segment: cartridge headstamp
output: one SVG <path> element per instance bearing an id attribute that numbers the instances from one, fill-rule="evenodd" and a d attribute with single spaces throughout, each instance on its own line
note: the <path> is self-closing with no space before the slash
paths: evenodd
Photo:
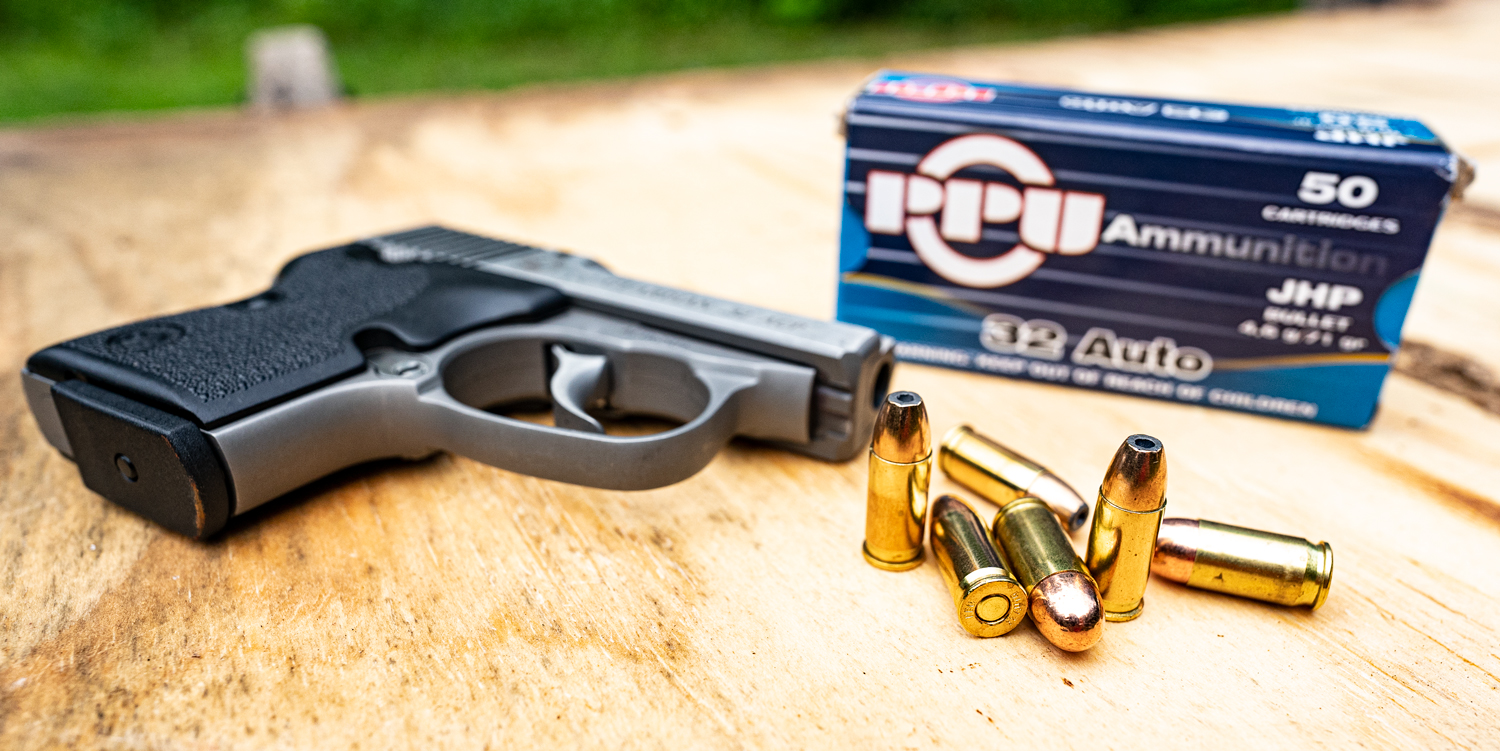
<path id="1" fill-rule="evenodd" d="M 950 590 L 962 626 L 971 634 L 982 637 L 1000 636 L 1013 630 L 1025 617 L 1027 610 L 1027 592 L 1010 573 L 992 543 L 985 526 L 971 507 L 954 496 L 945 495 L 935 501 L 931 507 L 932 547 L 942 575 Z"/>

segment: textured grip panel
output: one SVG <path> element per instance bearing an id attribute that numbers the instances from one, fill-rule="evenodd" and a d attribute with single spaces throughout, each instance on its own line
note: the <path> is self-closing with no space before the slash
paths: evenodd
<path id="1" fill-rule="evenodd" d="M 211 427 L 363 368 L 365 359 L 356 342 L 423 349 L 475 326 L 549 312 L 565 305 L 560 295 L 549 288 L 448 265 L 424 263 L 387 264 L 363 246 L 347 246 L 307 254 L 289 262 L 269 291 L 237 303 L 139 322 L 82 337 L 38 352 L 27 367 L 52 379 L 85 378 Z"/>
<path id="2" fill-rule="evenodd" d="M 419 266 L 394 267 L 361 262 L 335 249 L 302 256 L 287 267 L 271 291 L 242 302 L 135 323 L 76 339 L 62 346 L 147 373 L 206 402 L 219 400 L 297 371 L 317 367 L 348 353 L 340 335 L 353 325 L 389 311 L 416 296 L 428 283 L 427 270 Z"/>

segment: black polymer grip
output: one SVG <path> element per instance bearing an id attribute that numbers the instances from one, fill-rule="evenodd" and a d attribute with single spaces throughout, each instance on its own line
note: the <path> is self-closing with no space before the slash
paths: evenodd
<path id="1" fill-rule="evenodd" d="M 86 486 L 110 500 L 185 535 L 201 538 L 217 532 L 234 512 L 233 483 L 202 433 L 362 370 L 366 365 L 363 349 L 386 346 L 413 351 L 427 350 L 469 330 L 497 324 L 541 320 L 567 308 L 567 298 L 550 287 L 442 263 L 386 263 L 365 246 L 352 245 L 305 254 L 286 264 L 270 290 L 243 301 L 135 323 L 74 339 L 42 350 L 28 359 L 27 370 L 54 382 L 52 397 Z"/>
<path id="2" fill-rule="evenodd" d="M 566 307 L 566 298 L 549 287 L 441 263 L 388 264 L 364 246 L 352 245 L 307 254 L 288 262 L 269 291 L 240 302 L 134 323 L 74 339 L 38 352 L 27 363 L 28 370 L 57 382 L 83 379 L 211 429 L 362 369 L 366 363 L 361 347 L 387 346 L 416 351 L 431 348 L 461 333 L 482 326 L 544 318 Z"/>

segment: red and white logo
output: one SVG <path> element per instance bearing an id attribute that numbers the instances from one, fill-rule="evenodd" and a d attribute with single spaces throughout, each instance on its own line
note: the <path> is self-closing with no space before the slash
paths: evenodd
<path id="1" fill-rule="evenodd" d="M 921 260 L 942 278 L 968 287 L 991 288 L 1015 283 L 1035 271 L 1050 253 L 1078 255 L 1092 251 L 1098 243 L 1105 202 L 1103 194 L 1054 189 L 1054 175 L 1033 151 L 1013 140 L 995 135 L 976 134 L 957 137 L 936 147 L 918 163 L 915 174 L 873 170 L 867 174 L 865 226 L 873 234 L 906 235 Z M 1019 244 L 993 258 L 973 258 L 957 252 L 946 242 L 979 243 L 984 225 L 1018 223 Z M 960 169 L 986 164 L 1007 171 L 1023 185 L 1024 192 L 1004 183 L 952 178 Z"/>
<path id="2" fill-rule="evenodd" d="M 866 88 L 866 93 L 892 96 L 909 101 L 936 102 L 940 103 L 961 101 L 970 102 L 989 102 L 995 99 L 996 91 L 993 87 L 976 86 L 966 82 L 943 79 L 908 79 L 871 82 Z"/>

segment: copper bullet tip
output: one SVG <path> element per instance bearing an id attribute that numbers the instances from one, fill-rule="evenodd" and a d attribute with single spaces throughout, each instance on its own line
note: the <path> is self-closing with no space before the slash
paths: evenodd
<path id="1" fill-rule="evenodd" d="M 908 391 L 896 391 L 887 396 L 877 417 L 871 449 L 879 457 L 887 462 L 907 464 L 922 461 L 931 454 L 931 441 L 930 430 L 923 400 L 918 394 Z"/>
<path id="2" fill-rule="evenodd" d="M 1191 576 L 1198 552 L 1198 536 L 1199 524 L 1197 519 L 1170 518 L 1163 520 L 1161 525 L 1151 563 L 1151 570 L 1153 574 L 1178 583 L 1186 583 Z"/>
<path id="3" fill-rule="evenodd" d="M 1159 509 L 1165 501 L 1167 474 L 1165 448 L 1160 440 L 1146 434 L 1135 434 L 1126 438 L 1117 451 L 1101 485 L 1101 494 L 1112 503 L 1127 511 L 1150 512 Z"/>
<path id="4" fill-rule="evenodd" d="M 1061 649 L 1074 652 L 1087 650 L 1097 644 L 1102 637 L 1105 620 L 1103 606 L 1094 583 L 1087 575 L 1076 571 L 1061 571 L 1045 578 L 1036 584 L 1030 596 L 1030 615 L 1037 628 L 1049 642 Z"/>

